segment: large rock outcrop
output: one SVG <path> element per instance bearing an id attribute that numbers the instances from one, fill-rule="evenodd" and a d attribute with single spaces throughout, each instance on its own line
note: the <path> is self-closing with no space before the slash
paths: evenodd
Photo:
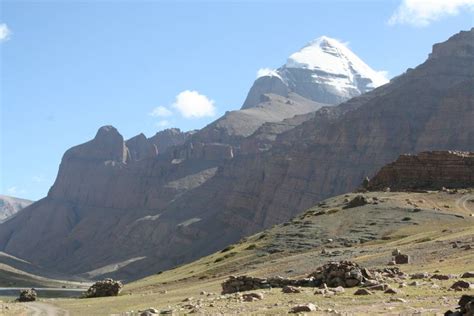
<path id="1" fill-rule="evenodd" d="M 394 160 L 402 153 L 414 153 L 430 150 L 451 150 L 474 151 L 474 54 L 468 53 L 474 34 L 474 30 L 455 35 L 445 43 L 435 46 L 441 53 L 383 86 L 337 106 L 323 108 L 293 126 L 287 125 L 279 132 L 256 130 L 262 136 L 255 141 L 257 149 L 236 155 L 233 145 L 210 141 L 194 141 L 191 137 L 183 145 L 171 147 L 154 158 L 130 159 L 130 149 L 113 127 L 100 131 L 93 141 L 71 149 L 64 156 L 57 179 L 46 198 L 35 203 L 7 222 L 0 225 L 0 249 L 45 267 L 68 273 L 87 273 L 101 277 L 113 275 L 121 279 L 132 279 L 178 265 L 216 251 L 244 236 L 289 219 L 324 198 L 355 189 L 366 176 L 371 176 L 384 165 Z"/>
<path id="2" fill-rule="evenodd" d="M 474 187 L 474 153 L 451 151 L 432 151 L 428 152 L 423 152 L 416 155 L 401 155 L 396 161 L 385 166 L 369 181 L 368 190 L 381 190 L 388 187 L 392 190 L 443 189 L 443 187 L 450 188 L 459 188 Z"/>

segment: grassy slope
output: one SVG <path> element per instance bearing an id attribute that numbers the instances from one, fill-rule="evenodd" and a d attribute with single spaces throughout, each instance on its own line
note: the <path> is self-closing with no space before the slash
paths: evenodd
<path id="1" fill-rule="evenodd" d="M 306 212 L 293 220 L 246 239 L 224 251 L 208 256 L 189 264 L 126 285 L 123 293 L 120 297 L 82 300 L 60 300 L 55 303 L 75 315 L 103 315 L 147 308 L 152 306 L 156 308 L 176 307 L 187 296 L 203 300 L 202 313 L 233 312 L 273 314 L 278 312 L 285 313 L 292 304 L 312 302 L 323 308 L 331 308 L 363 314 L 369 311 L 379 310 L 384 313 L 395 313 L 423 308 L 438 308 L 440 312 L 456 304 L 459 294 L 446 290 L 454 281 L 435 281 L 441 289 L 432 289 L 430 284 L 420 287 L 406 287 L 399 296 L 408 300 L 408 304 L 396 303 L 387 303 L 388 297 L 380 293 L 355 300 L 351 290 L 340 296 L 328 298 L 313 295 L 311 289 L 305 289 L 304 294 L 284 295 L 279 289 L 267 290 L 264 300 L 250 303 L 241 303 L 229 298 L 219 298 L 220 283 L 232 274 L 246 274 L 258 276 L 272 276 L 279 275 L 293 277 L 305 276 L 318 266 L 329 261 L 350 259 L 368 267 L 383 267 L 391 257 L 390 253 L 395 247 L 412 256 L 412 264 L 400 266 L 404 272 L 418 272 L 440 270 L 440 273 L 460 273 L 474 269 L 474 251 L 453 248 L 450 242 L 457 241 L 463 244 L 474 244 L 474 217 L 470 216 L 474 211 L 474 195 L 472 189 L 461 193 L 451 194 L 444 192 L 416 193 L 392 193 L 372 192 L 366 196 L 379 198 L 377 203 L 350 209 L 342 208 L 354 194 L 332 198 Z M 209 297 L 198 295 L 202 290 L 216 294 Z M 321 254 L 321 248 L 326 248 L 330 254 Z M 414 212 L 414 208 L 421 208 L 420 212 Z M 325 215 L 315 215 L 323 210 Z"/>

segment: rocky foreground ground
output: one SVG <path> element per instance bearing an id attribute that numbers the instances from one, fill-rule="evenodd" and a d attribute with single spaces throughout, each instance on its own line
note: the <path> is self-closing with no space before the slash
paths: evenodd
<path id="1" fill-rule="evenodd" d="M 134 315 L 158 313 L 187 314 L 287 314 L 295 309 L 315 314 L 364 315 L 378 314 L 387 315 L 442 315 L 448 310 L 455 310 L 462 295 L 473 294 L 474 246 L 474 190 L 461 189 L 421 192 L 373 192 L 351 193 L 326 200 L 290 221 L 245 239 L 214 254 L 194 262 L 126 285 L 118 297 L 83 299 L 39 300 L 44 303 L 51 304 L 74 315 Z M 359 268 L 347 270 L 348 276 L 328 277 L 320 272 L 331 262 L 339 262 L 351 261 Z M 9 308 L 18 308 L 17 304 L 8 303 Z M 232 285 L 226 288 L 223 284 Z"/>

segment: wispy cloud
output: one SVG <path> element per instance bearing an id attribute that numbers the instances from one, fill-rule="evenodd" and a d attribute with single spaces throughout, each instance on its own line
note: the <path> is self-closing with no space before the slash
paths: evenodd
<path id="1" fill-rule="evenodd" d="M 11 32 L 9 28 L 6 23 L 1 23 L 0 26 L 0 42 L 3 42 L 9 39 L 11 35 Z"/>
<path id="2" fill-rule="evenodd" d="M 211 117 L 215 115 L 216 109 L 214 105 L 214 101 L 196 91 L 189 90 L 185 90 L 177 95 L 175 101 L 172 105 L 172 107 L 179 111 L 181 115 L 185 118 L 194 118 Z"/>
<path id="3" fill-rule="evenodd" d="M 390 18 L 388 22 L 390 25 L 401 24 L 407 24 L 420 27 L 427 26 L 433 22 L 434 22 L 448 16 L 455 16 L 465 9 L 470 10 L 474 10 L 474 0 L 402 0 L 402 2 Z"/>
<path id="4" fill-rule="evenodd" d="M 39 175 L 34 176 L 32 178 L 33 182 L 37 183 L 41 183 L 46 181 L 46 180 L 43 176 Z"/>
<path id="5" fill-rule="evenodd" d="M 158 106 L 152 110 L 149 115 L 155 117 L 169 117 L 173 115 L 172 111 L 171 111 L 166 107 L 162 106 Z"/>
<path id="6" fill-rule="evenodd" d="M 15 186 L 13 186 L 8 188 L 7 189 L 6 191 L 8 195 L 10 195 L 15 196 L 21 194 L 25 194 L 26 192 L 26 191 Z"/>
<path id="7" fill-rule="evenodd" d="M 160 120 L 160 121 L 156 123 L 156 126 L 160 128 L 162 128 L 167 127 L 171 125 L 171 122 L 167 120 Z"/>

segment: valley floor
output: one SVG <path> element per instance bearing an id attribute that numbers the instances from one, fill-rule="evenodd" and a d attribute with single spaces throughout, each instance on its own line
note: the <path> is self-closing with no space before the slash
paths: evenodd
<path id="1" fill-rule="evenodd" d="M 91 299 L 59 299 L 45 301 L 73 315 L 138 315 L 138 311 L 152 307 L 163 312 L 209 314 L 247 314 L 264 315 L 287 314 L 294 305 L 312 303 L 319 309 L 313 314 L 373 315 L 442 315 L 446 310 L 455 308 L 461 294 L 474 294 L 474 289 L 461 292 L 449 290 L 450 286 L 465 272 L 474 270 L 474 190 L 460 190 L 455 192 L 441 191 L 420 193 L 384 192 L 352 193 L 328 199 L 289 222 L 278 225 L 266 231 L 247 238 L 219 252 L 191 263 L 126 285 L 123 292 L 117 297 Z M 344 293 L 326 297 L 314 294 L 315 288 L 302 288 L 302 293 L 286 294 L 279 288 L 251 291 L 263 294 L 263 299 L 251 302 L 243 302 L 240 294 L 221 295 L 221 283 L 231 275 L 247 275 L 261 277 L 280 276 L 294 278 L 305 277 L 319 266 L 331 261 L 351 260 L 366 268 L 384 268 L 392 258 L 391 254 L 394 249 L 399 249 L 402 253 L 410 255 L 410 264 L 397 265 L 405 273 L 425 272 L 446 275 L 454 274 L 447 280 L 428 279 L 391 281 L 390 286 L 398 290 L 398 294 L 384 294 L 382 290 L 366 296 L 354 296 L 355 288 L 347 289 Z M 361 194 L 366 198 L 368 204 L 351 208 L 345 208 L 355 196 Z M 18 304 L 3 304 L 0 311 L 7 315 L 14 315 Z M 473 283 L 474 278 L 464 280 Z"/>

